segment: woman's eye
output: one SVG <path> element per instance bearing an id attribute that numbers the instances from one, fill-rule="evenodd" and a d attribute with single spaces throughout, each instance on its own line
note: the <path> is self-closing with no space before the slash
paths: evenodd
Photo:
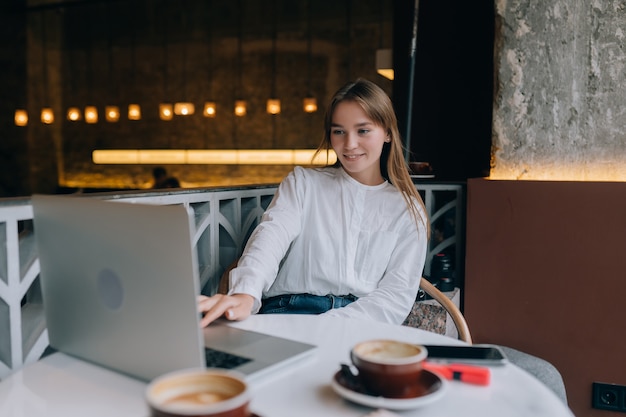
<path id="1" fill-rule="evenodd" d="M 340 129 L 335 129 L 330 132 L 334 135 L 340 135 L 344 133 L 344 131 Z"/>
<path id="2" fill-rule="evenodd" d="M 364 135 L 370 132 L 370 130 L 368 129 L 359 129 L 358 132 L 360 135 Z"/>

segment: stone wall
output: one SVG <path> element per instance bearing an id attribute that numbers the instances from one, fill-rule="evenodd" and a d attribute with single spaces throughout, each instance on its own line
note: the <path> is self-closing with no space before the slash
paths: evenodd
<path id="1" fill-rule="evenodd" d="M 622 0 L 589 1 L 585 0 L 562 0 L 546 2 L 526 0 L 510 1 L 496 0 L 495 90 L 491 179 L 512 179 L 626 180 L 626 30 L 626 3 Z"/>

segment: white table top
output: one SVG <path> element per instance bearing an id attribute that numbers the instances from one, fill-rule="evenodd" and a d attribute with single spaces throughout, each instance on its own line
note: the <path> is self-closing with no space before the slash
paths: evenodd
<path id="1" fill-rule="evenodd" d="M 316 352 L 301 363 L 277 371 L 251 384 L 253 397 L 250 409 L 261 417 L 326 416 L 365 416 L 374 410 L 345 400 L 332 390 L 330 381 L 342 363 L 349 363 L 349 349 L 358 341 L 374 338 L 392 338 L 426 344 L 460 344 L 457 340 L 409 327 L 308 315 L 255 315 L 244 321 L 232 324 L 238 327 L 290 338 L 318 345 Z M 145 383 L 60 353 L 55 353 L 18 371 L 0 383 L 0 415 L 4 417 L 44 416 L 73 417 L 112 417 L 147 417 L 149 413 L 143 399 Z M 574 416 L 552 391 L 526 372 L 510 363 L 502 367 L 493 367 L 491 385 L 484 387 L 453 381 L 448 381 L 442 398 L 412 410 L 395 411 L 398 415 L 431 417 L 461 415 L 465 417 L 478 416 L 524 416 L 545 417 Z"/>

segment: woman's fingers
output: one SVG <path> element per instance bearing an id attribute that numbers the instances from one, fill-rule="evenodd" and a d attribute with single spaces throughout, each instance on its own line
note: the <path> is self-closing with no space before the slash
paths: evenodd
<path id="1" fill-rule="evenodd" d="M 204 313 L 200 323 L 202 327 L 205 327 L 212 322 L 223 315 L 228 307 L 228 302 L 224 300 L 229 296 L 227 296 L 220 294 L 210 297 L 204 297 L 200 300 L 199 298 L 198 307 L 199 312 Z"/>
<path id="2" fill-rule="evenodd" d="M 201 296 L 198 297 L 198 311 L 205 314 L 200 323 L 203 328 L 218 318 L 223 316 L 230 320 L 242 320 L 249 317 L 253 303 L 253 298 L 246 294 L 224 295 L 218 294 L 211 297 Z"/>

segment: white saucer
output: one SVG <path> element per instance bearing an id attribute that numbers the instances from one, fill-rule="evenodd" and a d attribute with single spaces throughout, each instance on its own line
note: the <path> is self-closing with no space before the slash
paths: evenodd
<path id="1" fill-rule="evenodd" d="M 339 370 L 334 376 L 331 381 L 331 386 L 334 391 L 342 397 L 356 403 L 374 408 L 382 408 L 392 410 L 405 410 L 417 408 L 431 403 L 439 399 L 443 396 L 447 386 L 447 382 L 436 374 L 429 371 L 423 370 L 429 374 L 432 384 L 424 395 L 408 398 L 389 398 L 378 396 L 374 396 L 349 388 Z"/>

